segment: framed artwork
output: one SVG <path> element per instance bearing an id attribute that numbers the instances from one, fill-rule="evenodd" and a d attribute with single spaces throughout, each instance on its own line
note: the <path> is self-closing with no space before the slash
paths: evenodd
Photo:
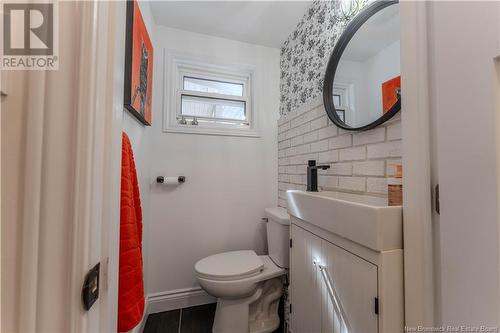
<path id="1" fill-rule="evenodd" d="M 153 58 L 153 48 L 137 2 L 137 0 L 127 1 L 126 18 L 126 35 L 125 58 L 124 93 L 124 107 L 141 122 L 146 126 L 150 126 L 152 121 L 152 90 Z"/>
<path id="2" fill-rule="evenodd" d="M 402 77 L 398 76 L 394 78 L 382 83 L 382 93 L 383 113 L 388 112 L 395 104 L 398 100 L 400 96 L 399 97 L 399 92 L 401 88 L 401 78 Z"/>

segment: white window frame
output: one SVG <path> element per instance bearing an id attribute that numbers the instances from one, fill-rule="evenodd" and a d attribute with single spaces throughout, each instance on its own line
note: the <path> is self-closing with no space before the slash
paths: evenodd
<path id="1" fill-rule="evenodd" d="M 226 65 L 211 59 L 209 61 L 192 56 L 173 52 L 165 51 L 165 75 L 164 124 L 163 128 L 164 132 L 196 134 L 259 137 L 258 122 L 257 115 L 253 107 L 253 89 L 252 85 L 254 73 L 254 67 L 246 65 Z M 240 101 L 245 102 L 246 121 L 224 122 L 223 118 L 218 122 L 208 122 L 198 119 L 198 125 L 191 124 L 191 117 L 186 117 L 187 124 L 181 124 L 181 99 L 183 95 Z M 184 90 L 184 77 L 199 78 L 241 84 L 243 85 L 243 96 L 236 96 Z"/>
<path id="2" fill-rule="evenodd" d="M 334 83 L 333 94 L 340 95 L 343 103 L 340 108 L 344 111 L 345 124 L 352 124 L 355 114 L 354 115 L 355 110 L 354 103 L 354 89 L 353 84 L 338 83 Z"/>

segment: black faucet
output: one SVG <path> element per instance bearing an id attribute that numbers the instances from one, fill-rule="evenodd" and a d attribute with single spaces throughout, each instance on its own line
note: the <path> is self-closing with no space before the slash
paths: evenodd
<path id="1" fill-rule="evenodd" d="M 320 169 L 325 170 L 331 167 L 328 165 L 322 165 L 316 166 L 316 161 L 314 160 L 308 160 L 307 175 L 307 191 L 311 191 L 316 192 L 318 191 L 318 183 L 317 170 Z"/>

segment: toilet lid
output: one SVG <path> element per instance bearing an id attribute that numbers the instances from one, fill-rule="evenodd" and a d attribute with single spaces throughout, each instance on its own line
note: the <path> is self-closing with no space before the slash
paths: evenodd
<path id="1" fill-rule="evenodd" d="M 264 264 L 260 257 L 252 250 L 245 250 L 241 251 L 233 251 L 216 254 L 202 259 L 195 264 L 195 271 L 202 277 L 214 279 L 238 279 L 247 277 L 251 275 L 255 275 L 263 269 Z"/>

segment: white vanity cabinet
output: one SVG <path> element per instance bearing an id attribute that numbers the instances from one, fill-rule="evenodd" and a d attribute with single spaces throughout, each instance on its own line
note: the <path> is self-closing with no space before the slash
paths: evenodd
<path id="1" fill-rule="evenodd" d="M 297 227 L 292 224 L 291 229 L 290 275 L 290 284 L 289 289 L 291 309 L 290 310 L 291 328 L 293 332 L 321 332 L 322 328 L 322 324 L 321 320 L 322 316 L 322 282 L 321 277 L 313 263 L 321 254 L 322 250 L 322 240 L 318 237 Z"/>
<path id="2" fill-rule="evenodd" d="M 338 289 L 340 294 L 340 298 L 348 314 L 347 314 L 352 326 L 353 332 L 377 332 L 378 328 L 378 318 L 375 310 L 378 295 L 377 290 L 377 267 L 371 263 L 329 242 L 322 240 L 322 260 L 328 273 Z M 325 281 L 323 281 L 322 287 L 322 315 L 322 332 L 342 332 L 338 327 L 340 323 L 334 314 L 333 304 L 326 288 Z"/>
<path id="3" fill-rule="evenodd" d="M 345 248 L 347 241 L 339 239 L 341 244 L 335 244 L 335 236 L 331 235 L 325 239 L 311 231 L 314 227 L 292 217 L 291 235 L 292 243 L 290 261 L 290 300 L 292 305 L 291 320 L 291 332 L 296 333 L 332 332 L 345 333 L 403 332 L 403 259 L 401 250 L 393 250 L 377 254 L 354 244 Z M 328 291 L 328 287 L 318 264 L 323 265 L 337 290 L 352 330 L 341 329 L 341 321 L 335 313 L 332 299 Z M 365 258 L 349 250 L 357 247 L 361 254 L 369 254 Z"/>
<path id="4" fill-rule="evenodd" d="M 325 204 L 333 205 L 336 209 L 326 215 L 330 222 L 319 220 L 321 215 L 308 214 L 308 208 L 314 208 L 312 200 L 319 200 L 319 195 L 291 193 L 294 204 L 289 210 L 291 217 L 290 280 L 289 290 L 291 307 L 290 320 L 291 332 L 298 333 L 334 332 L 339 333 L 404 333 L 404 311 L 402 225 L 402 220 L 400 216 L 400 242 L 394 237 L 397 233 L 392 228 L 399 228 L 397 223 L 391 224 L 391 216 L 395 211 L 394 218 L 401 214 L 401 208 L 383 207 L 377 206 L 377 211 L 373 216 L 374 224 L 378 218 L 387 219 L 388 223 L 383 223 L 371 229 L 374 235 L 379 235 L 376 239 L 366 238 L 366 243 L 363 235 L 357 239 L 355 231 L 363 232 L 363 228 L 358 228 L 354 219 L 346 227 L 342 221 L 349 220 L 345 209 L 341 211 L 340 207 L 325 200 Z M 332 291 L 336 292 L 343 314 L 339 314 L 335 309 Z M 370 215 L 361 213 L 357 218 L 365 216 L 370 221 Z M 320 209 L 323 217 L 327 211 Z M 345 205 L 337 200 L 336 204 Z M 327 197 L 328 201 L 336 198 Z M 340 210 L 342 214 L 334 214 Z M 342 320 L 343 315 L 347 323 Z"/>

